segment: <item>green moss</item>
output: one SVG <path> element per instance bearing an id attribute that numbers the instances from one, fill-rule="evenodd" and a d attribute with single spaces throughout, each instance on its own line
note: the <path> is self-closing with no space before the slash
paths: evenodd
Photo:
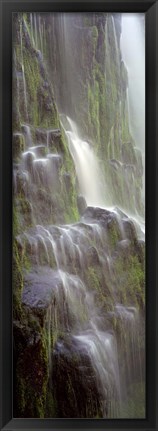
<path id="1" fill-rule="evenodd" d="M 14 135 L 13 133 L 13 156 L 14 160 L 18 159 L 21 155 L 24 150 L 25 146 L 24 136 L 23 135 L 19 133 L 15 133 Z"/>
<path id="2" fill-rule="evenodd" d="M 144 271 L 141 264 L 138 259 L 137 255 L 130 255 L 125 258 L 125 260 L 119 257 L 116 262 L 115 268 L 119 283 L 120 296 L 121 300 L 124 305 L 135 304 L 136 307 L 140 307 L 144 306 L 145 299 L 144 295 L 145 291 L 144 287 L 145 279 Z"/>
<path id="3" fill-rule="evenodd" d="M 43 418 L 45 415 L 46 398 L 47 394 L 48 376 L 48 369 L 47 365 L 48 361 L 47 350 L 46 344 L 44 340 L 44 335 L 41 334 L 42 337 L 36 345 L 26 347 L 20 356 L 17 366 L 17 387 L 18 413 L 18 417 L 24 417 Z M 32 364 L 32 356 L 34 360 Z"/>
<path id="4" fill-rule="evenodd" d="M 23 288 L 23 283 L 22 266 L 20 253 L 15 239 L 14 237 L 13 244 L 13 253 L 12 272 L 12 276 L 13 296 L 13 305 L 14 303 L 13 311 L 13 315 L 14 319 L 18 319 L 21 315 L 21 295 Z"/>
<path id="5" fill-rule="evenodd" d="M 53 392 L 53 388 L 52 390 L 49 386 L 47 389 L 46 399 L 46 403 L 45 418 L 52 418 L 56 417 L 57 411 L 57 406 L 55 398 Z"/>
<path id="6" fill-rule="evenodd" d="M 110 220 L 107 226 L 108 232 L 108 238 L 111 252 L 116 246 L 116 245 L 121 238 L 121 234 L 120 230 L 119 225 L 116 219 L 114 219 L 114 218 Z"/>

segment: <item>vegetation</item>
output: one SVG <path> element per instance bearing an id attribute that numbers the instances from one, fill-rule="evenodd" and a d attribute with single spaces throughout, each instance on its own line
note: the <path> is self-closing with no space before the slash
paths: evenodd
<path id="1" fill-rule="evenodd" d="M 124 322 L 117 311 L 117 302 L 124 307 L 126 313 L 132 306 L 143 318 L 145 305 L 144 246 L 139 240 L 133 223 L 121 212 L 122 230 L 115 212 L 105 211 L 101 216 L 99 209 L 95 217 L 92 208 L 89 220 L 84 213 L 80 221 L 77 197 L 80 193 L 74 165 L 56 104 L 68 113 L 78 124 L 85 139 L 89 140 L 102 162 L 102 168 L 106 172 L 107 186 L 116 205 L 124 208 L 129 198 L 129 183 L 131 191 L 129 211 L 137 210 L 141 216 L 144 210 L 141 197 L 142 179 L 142 155 L 136 150 L 129 132 L 126 93 L 128 76 L 125 66 L 121 60 L 118 44 L 120 27 L 116 26 L 116 44 L 111 14 L 77 14 L 70 29 L 71 49 L 71 67 L 73 72 L 77 71 L 77 79 L 70 85 L 71 79 L 69 65 L 63 65 L 62 35 L 60 31 L 63 17 L 50 18 L 42 15 L 37 20 L 28 13 L 14 15 L 13 134 L 14 180 L 13 217 L 13 300 L 14 338 L 14 417 L 81 417 L 100 418 L 118 414 L 118 403 L 117 390 L 111 386 L 110 402 L 117 405 L 117 409 L 109 413 L 107 399 L 104 408 L 98 374 L 93 363 L 93 356 L 90 349 L 88 354 L 84 346 L 82 352 L 73 334 L 79 334 L 79 324 L 85 332 L 93 320 L 93 306 L 98 310 L 98 317 L 103 320 L 103 329 L 110 334 L 114 334 L 119 346 L 118 357 L 122 376 L 128 376 L 128 389 L 119 413 L 125 417 L 142 417 L 144 413 L 144 383 L 134 374 L 134 382 L 130 381 L 128 373 L 128 356 L 137 355 L 138 345 L 142 348 L 140 354 L 143 363 L 144 343 L 143 322 L 137 338 L 135 352 L 128 339 Z M 138 375 L 141 371 L 133 359 L 131 369 L 136 365 Z M 87 306 L 87 296 L 91 294 L 91 303 Z M 69 235 L 66 224 L 73 229 Z M 99 226 L 101 236 L 95 229 L 95 225 Z M 40 282 L 36 278 L 42 273 Z M 127 360 L 123 366 L 124 355 Z M 46 171 L 47 161 L 50 168 Z"/>

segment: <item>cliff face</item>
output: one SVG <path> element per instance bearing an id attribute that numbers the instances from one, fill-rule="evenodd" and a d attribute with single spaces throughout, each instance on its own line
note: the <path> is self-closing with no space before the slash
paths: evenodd
<path id="1" fill-rule="evenodd" d="M 91 207 L 86 209 L 86 203 L 80 192 L 73 161 L 69 149 L 60 114 L 68 116 L 77 123 L 81 137 L 88 141 L 100 160 L 100 165 L 105 176 L 112 204 L 143 215 L 143 206 L 141 198 L 142 176 L 142 166 L 141 153 L 136 148 L 129 131 L 126 91 L 128 83 L 128 76 L 120 53 L 121 15 L 96 14 L 47 14 L 39 16 L 35 14 L 13 14 L 13 152 L 14 166 L 13 173 L 14 193 L 13 202 L 14 238 L 13 261 L 14 361 L 14 417 L 110 417 L 110 415 L 128 417 L 144 417 L 144 243 L 132 221 L 120 210 L 114 211 Z M 98 352 L 99 361 L 113 363 L 108 369 L 108 380 L 102 374 L 92 350 Z M 120 399 L 120 385 L 124 386 L 122 411 L 118 414 Z M 91 343 L 88 350 L 86 342 L 80 349 L 80 337 L 87 341 L 87 333 Z M 111 346 L 104 352 L 101 347 L 105 344 Z M 103 317 L 98 324 L 99 312 Z M 138 405 L 137 397 L 138 392 L 141 397 Z M 119 369 L 120 383 L 116 378 Z M 102 388 L 101 375 L 104 383 Z"/>
<path id="2" fill-rule="evenodd" d="M 67 14 L 58 14 L 50 18 L 47 27 L 47 39 L 50 49 L 46 56 L 47 62 L 50 66 L 51 76 L 53 76 L 54 90 L 60 112 L 68 114 L 78 125 L 82 137 L 90 140 L 100 158 L 104 160 L 103 166 L 112 200 L 115 204 L 132 212 L 136 209 L 141 216 L 144 210 L 141 197 L 142 179 L 143 170 L 141 152 L 137 149 L 129 131 L 129 125 L 127 99 L 128 78 L 120 49 L 121 21 L 121 14 L 96 14 Z"/>

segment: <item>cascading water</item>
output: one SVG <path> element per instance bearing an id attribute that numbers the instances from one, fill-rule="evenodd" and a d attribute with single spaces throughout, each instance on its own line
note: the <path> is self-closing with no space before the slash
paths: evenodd
<path id="1" fill-rule="evenodd" d="M 25 107 L 26 117 L 28 121 L 28 106 L 27 97 L 26 84 L 25 75 L 24 64 L 23 53 L 23 49 L 22 32 L 22 28 L 20 25 L 20 37 L 21 53 L 21 67 L 22 71 L 23 85 L 23 89 L 24 99 Z"/>
<path id="2" fill-rule="evenodd" d="M 87 205 L 79 221 L 71 223 L 49 222 L 42 200 L 48 193 L 50 199 L 48 212 L 52 215 L 55 204 L 52 197 L 60 195 L 62 187 L 62 179 L 65 173 L 63 169 L 63 156 L 59 148 L 52 152 L 51 138 L 54 144 L 60 130 L 51 128 L 40 129 L 32 125 L 23 124 L 22 129 L 25 140 L 25 147 L 20 156 L 14 170 L 14 190 L 20 201 L 22 192 L 28 201 L 27 210 L 31 217 L 16 239 L 19 249 L 29 257 L 30 271 L 24 271 L 24 288 L 22 294 L 22 304 L 42 318 L 41 310 L 45 310 L 45 319 L 43 325 L 47 335 L 49 385 L 55 392 L 59 408 L 59 414 L 63 414 L 60 404 L 64 381 L 68 382 L 68 394 L 78 391 L 78 384 L 83 389 L 85 379 L 87 386 L 87 397 L 85 402 L 87 410 L 87 417 L 103 417 L 107 418 L 128 417 L 135 417 L 137 384 L 144 389 L 144 320 L 141 310 L 142 304 L 142 296 L 138 307 L 136 295 L 133 289 L 133 283 L 137 291 L 137 297 L 143 282 L 142 270 L 143 262 L 143 248 L 142 231 L 137 222 L 133 223 L 129 217 L 117 207 L 112 199 L 99 161 L 91 144 L 80 138 L 77 127 L 65 110 L 66 124 L 64 128 L 70 153 L 73 160 L 78 181 L 78 191 L 85 199 Z M 38 42 L 42 51 L 45 42 L 43 38 L 44 28 L 40 18 L 31 14 L 31 24 L 32 42 L 38 50 Z M 62 33 L 66 32 L 64 56 L 66 75 L 70 75 L 66 49 L 70 52 L 67 19 L 65 13 L 61 19 Z M 109 37 L 109 26 L 112 22 L 116 56 L 119 64 L 119 50 L 114 18 L 112 16 L 110 21 L 106 23 L 105 34 Z M 79 399 L 74 396 L 74 411 L 78 413 L 78 417 L 83 417 Z M 110 43 L 106 47 L 106 53 L 110 62 Z M 66 76 L 67 85 L 71 86 L 70 77 Z M 110 161 L 116 168 L 116 159 Z M 113 158 L 115 154 L 114 142 L 113 141 Z M 44 212 L 38 215 L 38 208 Z M 139 257 L 138 262 L 135 256 L 136 252 Z M 70 371 L 73 376 L 70 382 Z M 63 371 L 64 379 L 60 379 Z M 63 413 L 68 418 L 69 413 Z M 73 86 L 69 90 L 71 95 Z M 86 28 L 86 33 L 91 34 Z"/>
<path id="3" fill-rule="evenodd" d="M 144 15 L 140 14 L 123 14 L 122 19 L 121 49 L 122 53 L 122 57 L 126 65 L 128 72 L 128 92 L 127 94 L 128 98 L 129 116 L 131 133 L 133 137 L 137 147 L 141 150 L 143 158 L 143 166 L 144 170 L 143 179 L 143 186 L 144 200 L 145 198 L 145 49 L 144 26 Z"/>
<path id="4" fill-rule="evenodd" d="M 67 116 L 67 120 L 70 126 L 70 130 L 65 130 L 66 134 L 68 138 L 70 152 L 74 161 L 77 175 L 79 183 L 81 193 L 84 197 L 86 201 L 87 205 L 96 206 L 110 206 L 110 197 L 106 185 L 104 177 L 96 157 L 93 150 L 88 143 L 79 138 L 78 132 L 75 123 Z"/>

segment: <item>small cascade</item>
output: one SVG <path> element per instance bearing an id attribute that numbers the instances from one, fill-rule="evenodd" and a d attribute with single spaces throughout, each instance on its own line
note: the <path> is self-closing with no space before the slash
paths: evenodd
<path id="1" fill-rule="evenodd" d="M 143 368 L 141 364 L 142 357 L 139 347 L 140 340 L 139 327 L 139 312 L 129 299 L 128 306 L 119 303 L 120 299 L 120 288 L 117 282 L 117 261 L 119 254 L 128 253 L 131 246 L 131 237 L 130 222 L 128 216 L 115 206 L 107 209 L 97 205 L 103 202 L 98 194 L 100 189 L 100 175 L 94 154 L 88 143 L 79 138 L 74 124 L 68 117 L 68 122 L 71 126 L 71 130 L 66 131 L 71 155 L 74 161 L 79 182 L 81 192 L 89 205 L 79 221 L 71 224 L 47 225 L 36 223 L 34 227 L 30 227 L 17 237 L 17 242 L 29 257 L 32 271 L 25 275 L 25 286 L 22 300 L 24 305 L 33 309 L 46 309 L 45 328 L 47 335 L 48 357 L 48 369 L 50 380 L 53 372 L 53 361 L 59 361 L 65 354 L 67 337 L 71 337 L 71 344 L 77 351 L 78 358 L 82 358 L 83 352 L 86 356 L 94 373 L 94 383 L 98 393 L 100 409 L 102 417 L 120 417 L 122 406 L 127 395 L 126 386 L 132 385 L 132 379 L 143 382 Z M 14 172 L 16 193 L 19 187 L 17 172 L 21 175 L 21 188 L 31 207 L 32 218 L 36 219 L 36 193 L 43 188 L 51 191 L 54 183 L 58 181 L 62 158 L 60 154 L 49 152 L 49 130 L 40 134 L 46 137 L 45 144 L 34 142 L 33 136 L 40 133 L 32 133 L 30 125 L 23 125 L 26 151 L 22 152 L 20 161 Z M 99 301 L 103 285 L 107 292 L 110 309 Z M 88 275 L 96 272 L 101 275 L 100 286 L 96 278 L 91 282 Z M 96 173 L 93 184 L 92 171 Z M 92 192 L 84 185 L 86 181 Z M 24 187 L 24 177 L 28 187 Z M 135 220 L 135 224 L 137 231 L 139 226 Z M 120 365 L 124 360 L 124 370 Z M 114 321 L 118 324 L 114 330 Z M 135 233 L 134 224 L 132 228 Z"/>
<path id="2" fill-rule="evenodd" d="M 114 17 L 112 14 L 111 17 L 112 23 L 114 35 L 115 47 L 116 55 L 116 59 L 118 71 L 120 70 L 120 65 L 119 50 L 118 41 L 117 39 L 115 25 Z"/>
<path id="3" fill-rule="evenodd" d="M 30 125 L 26 124 L 24 124 L 23 126 L 22 124 L 22 129 L 25 136 L 25 142 L 26 148 L 31 147 L 32 145 L 32 138 L 31 129 Z"/>
<path id="4" fill-rule="evenodd" d="M 143 15 L 139 14 L 132 14 L 132 16 L 129 14 L 123 14 L 122 21 L 122 28 L 121 41 L 120 41 L 122 56 L 127 68 L 128 72 L 129 82 L 127 95 L 129 115 L 130 125 L 130 130 L 138 148 L 140 148 L 142 154 L 144 174 L 143 175 L 143 199 L 145 199 L 145 156 L 144 152 L 145 144 L 145 47 L 144 49 L 145 40 L 143 32 L 144 32 L 144 20 Z"/>
<path id="5" fill-rule="evenodd" d="M 22 303 L 28 319 L 33 317 L 33 325 L 40 327 L 36 348 L 45 343 L 46 369 L 48 385 L 58 407 L 59 417 L 69 417 L 69 410 L 76 417 L 83 417 L 82 403 L 85 409 L 85 417 L 110 419 L 134 417 L 136 409 L 135 394 L 138 386 L 144 389 L 145 374 L 144 345 L 144 272 L 144 220 L 136 211 L 132 215 L 118 206 L 112 196 L 106 177 L 106 168 L 112 171 L 112 178 L 122 180 L 122 195 L 126 187 L 127 195 L 136 208 L 136 199 L 133 186 L 134 178 L 134 164 L 129 164 L 126 158 L 129 148 L 134 158 L 136 154 L 139 162 L 139 151 L 132 153 L 131 144 L 120 142 L 117 148 L 121 155 L 120 160 L 116 159 L 115 131 L 113 124 L 110 128 L 108 151 L 109 159 L 105 161 L 105 173 L 102 168 L 102 161 L 97 158 L 94 144 L 82 139 L 77 126 L 71 118 L 63 114 L 63 119 L 46 128 L 42 125 L 29 124 L 27 91 L 25 77 L 22 31 L 20 26 L 22 75 L 26 117 L 26 123 L 20 125 L 20 132 L 14 133 L 13 137 L 17 145 L 13 172 L 14 202 L 18 212 L 20 232 L 15 239 L 23 266 L 23 278 Z M 116 53 L 116 63 L 120 64 L 120 54 L 114 16 L 107 17 L 105 24 L 105 45 L 107 64 L 105 80 L 110 78 L 110 36 L 114 41 L 114 49 Z M 33 13 L 30 17 L 30 29 L 33 47 L 43 53 L 45 49 L 45 24 L 41 15 Z M 63 37 L 66 32 L 65 45 L 65 72 L 69 90 L 70 81 L 69 70 L 71 65 L 66 62 L 67 48 L 71 57 L 70 36 L 65 14 L 61 18 Z M 77 206 L 79 197 L 84 201 L 84 207 L 79 218 Z M 90 37 L 89 27 L 84 27 L 86 37 Z M 52 127 L 61 127 L 66 134 L 63 142 L 61 129 Z M 122 105 L 120 100 L 118 116 L 121 115 Z M 69 409 L 71 396 L 73 400 L 73 406 Z M 128 413 L 128 407 L 132 405 L 133 410 Z M 72 213 L 70 218 L 67 206 Z M 93 32 L 94 39 L 98 37 Z M 142 168 L 140 161 L 140 172 Z M 63 405 L 65 409 L 62 414 Z"/>
<path id="6" fill-rule="evenodd" d="M 102 175 L 100 167 L 96 157 L 95 156 L 93 150 L 87 142 L 80 139 L 74 122 L 67 116 L 67 120 L 70 126 L 69 127 L 70 130 L 65 130 L 66 134 L 68 138 L 69 146 L 70 151 L 75 164 L 76 171 L 79 182 L 81 192 L 85 199 L 88 205 L 97 206 L 109 206 L 110 200 L 103 175 Z"/>
<path id="7" fill-rule="evenodd" d="M 22 37 L 23 39 L 22 28 L 22 23 L 20 26 L 20 38 L 21 54 L 21 65 L 23 81 L 23 91 L 24 95 L 25 111 L 27 121 L 28 119 L 28 107 L 27 94 L 26 85 L 25 72 L 24 67 L 23 50 L 23 42 Z"/>

